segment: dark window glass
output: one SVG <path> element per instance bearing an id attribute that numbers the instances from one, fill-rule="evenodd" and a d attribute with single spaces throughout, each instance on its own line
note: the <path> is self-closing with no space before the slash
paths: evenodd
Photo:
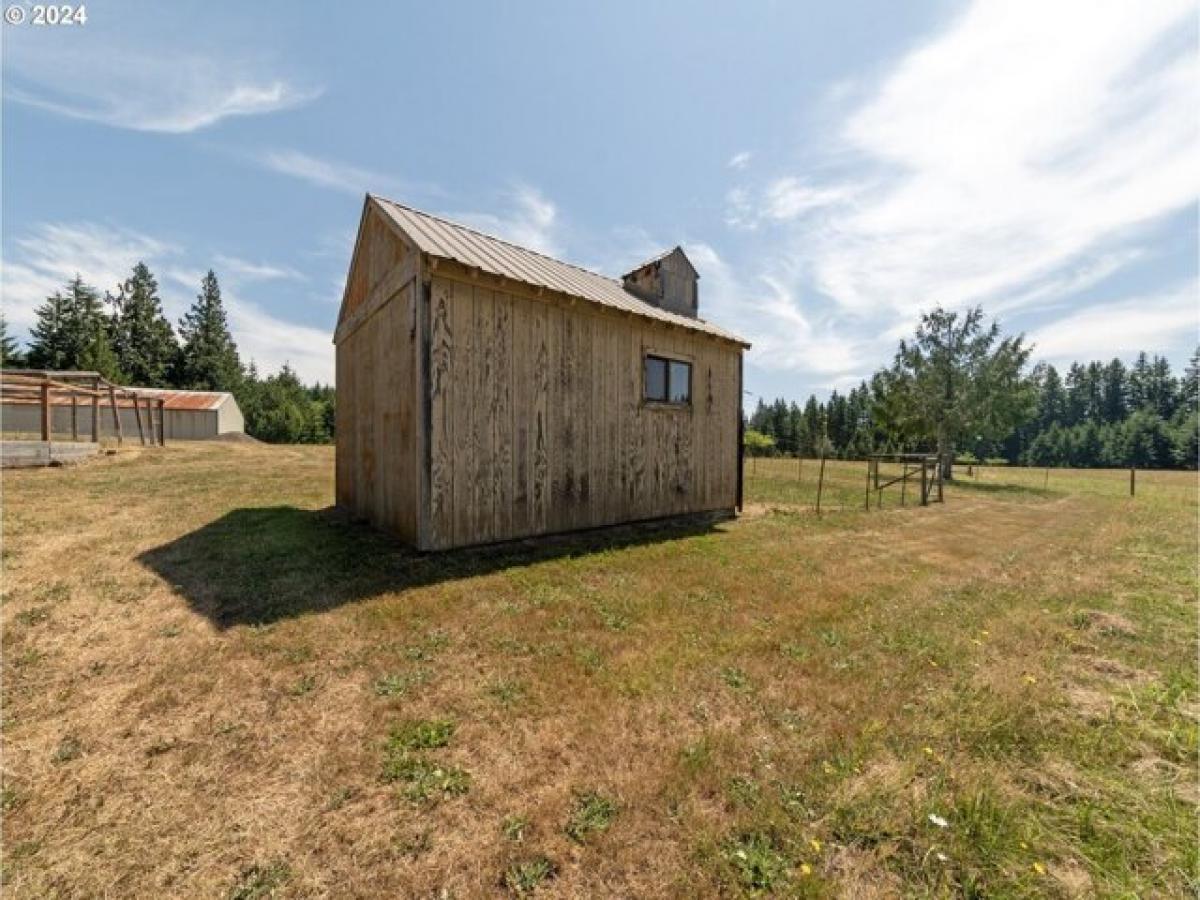
<path id="1" fill-rule="evenodd" d="M 669 365 L 669 401 L 675 403 L 690 403 L 691 387 L 691 363 L 671 361 Z"/>
<path id="2" fill-rule="evenodd" d="M 645 357 L 644 396 L 645 400 L 666 401 L 668 397 L 667 385 L 668 371 L 667 361 L 658 357 L 649 356 Z"/>

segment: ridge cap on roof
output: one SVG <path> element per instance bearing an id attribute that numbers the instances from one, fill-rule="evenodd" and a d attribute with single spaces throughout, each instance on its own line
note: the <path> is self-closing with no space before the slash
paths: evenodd
<path id="1" fill-rule="evenodd" d="M 367 194 L 372 198 L 459 229 L 466 231 L 526 253 L 529 253 L 557 264 L 569 267 L 620 286 L 622 282 L 618 279 L 595 271 L 578 264 L 564 260 L 489 233 L 475 227 L 375 194 Z"/>

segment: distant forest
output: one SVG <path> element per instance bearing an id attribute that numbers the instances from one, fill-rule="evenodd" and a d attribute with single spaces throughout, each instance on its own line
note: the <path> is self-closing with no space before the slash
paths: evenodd
<path id="1" fill-rule="evenodd" d="M 287 363 L 276 374 L 261 376 L 253 360 L 244 365 L 229 330 L 217 276 L 211 269 L 202 280 L 194 303 L 175 328 L 164 314 L 155 277 L 144 263 L 137 263 L 126 280 L 104 295 L 77 275 L 39 305 L 27 349 L 20 348 L 0 316 L 0 360 L 6 368 L 96 371 L 111 381 L 128 386 L 233 392 L 243 413 L 247 432 L 260 440 L 281 443 L 325 443 L 333 440 L 336 398 L 333 385 L 304 385 Z"/>
<path id="2" fill-rule="evenodd" d="M 1034 367 L 1027 381 L 1033 395 L 1020 423 L 1000 439 L 960 440 L 957 451 L 960 461 L 979 460 L 1041 466 L 1099 467 L 1196 468 L 1198 455 L 1200 348 L 1178 378 L 1165 358 L 1141 352 L 1130 367 L 1119 360 L 1072 363 L 1064 375 L 1047 363 Z M 812 395 L 802 406 L 779 399 L 769 404 L 760 399 L 747 424 L 752 436 L 746 443 L 749 451 L 770 455 L 826 455 L 858 459 L 870 453 L 933 450 L 928 441 L 899 439 L 884 426 L 890 380 L 878 375 L 843 395 L 835 390 L 823 404 Z"/>

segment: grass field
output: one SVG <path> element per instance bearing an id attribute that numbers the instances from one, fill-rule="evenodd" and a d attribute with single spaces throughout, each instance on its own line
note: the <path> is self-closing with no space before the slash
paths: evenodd
<path id="1" fill-rule="evenodd" d="M 3 875 L 6 897 L 389 897 L 562 896 L 1192 896 L 1197 889 L 1197 485 L 1194 473 L 1139 473 L 1138 497 L 1128 498 L 1128 473 L 988 470 L 947 487 L 945 505 L 903 509 L 889 492 L 880 511 L 863 512 L 863 463 L 829 463 L 825 517 L 809 509 L 815 464 L 761 460 L 747 477 L 748 515 L 716 526 L 649 526 L 421 558 L 332 513 L 332 449 L 183 444 L 104 459 L 78 468 L 6 473 L 3 484 Z"/>

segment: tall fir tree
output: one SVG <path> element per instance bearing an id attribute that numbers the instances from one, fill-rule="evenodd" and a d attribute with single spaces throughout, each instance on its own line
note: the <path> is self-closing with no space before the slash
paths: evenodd
<path id="1" fill-rule="evenodd" d="M 109 330 L 110 324 L 97 291 L 77 275 L 66 285 L 66 292 L 56 291 L 36 310 L 37 320 L 32 330 L 28 361 L 31 368 L 62 370 L 93 370 L 112 381 L 120 381 L 124 378 L 110 343 Z"/>
<path id="2" fill-rule="evenodd" d="M 109 299 L 114 309 L 111 328 L 113 348 L 130 383 L 137 386 L 164 387 L 170 384 L 171 368 L 179 351 L 173 329 L 163 313 L 156 280 L 144 262 L 137 262 L 130 276 L 119 287 L 117 296 Z"/>
<path id="3" fill-rule="evenodd" d="M 25 356 L 20 350 L 16 340 L 9 333 L 6 318 L 0 312 L 0 367 L 13 368 L 20 368 L 25 366 Z"/>
<path id="4" fill-rule="evenodd" d="M 238 391 L 244 376 L 236 346 L 228 329 L 227 320 L 216 275 L 210 269 L 202 281 L 200 292 L 191 308 L 180 322 L 179 331 L 182 342 L 175 368 L 175 384 L 180 388 L 201 390 Z"/>

